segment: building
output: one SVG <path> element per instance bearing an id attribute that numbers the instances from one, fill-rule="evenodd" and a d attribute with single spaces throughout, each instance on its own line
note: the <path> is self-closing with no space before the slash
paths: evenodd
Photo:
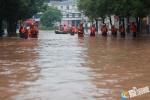
<path id="1" fill-rule="evenodd" d="M 61 23 L 58 24 L 64 25 L 64 24 L 69 27 L 73 24 L 76 28 L 80 22 L 84 20 L 85 16 L 80 12 L 77 10 L 77 1 L 75 0 L 64 0 L 60 2 L 56 1 L 52 1 L 54 0 L 50 1 L 50 2 L 52 5 L 53 6 L 57 7 L 57 8 L 62 11 L 63 17 Z"/>

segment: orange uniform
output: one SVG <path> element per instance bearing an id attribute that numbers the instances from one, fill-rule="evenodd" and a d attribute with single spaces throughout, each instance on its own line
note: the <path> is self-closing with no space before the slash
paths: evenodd
<path id="1" fill-rule="evenodd" d="M 35 27 L 31 28 L 28 30 L 29 37 L 30 36 L 32 38 L 38 38 L 38 36 L 37 36 L 39 32 L 37 28 Z"/>
<path id="2" fill-rule="evenodd" d="M 122 25 L 120 28 L 121 33 L 121 37 L 125 37 L 125 29 Z"/>
<path id="3" fill-rule="evenodd" d="M 71 32 L 75 33 L 76 32 L 76 28 L 73 26 L 72 25 Z"/>
<path id="4" fill-rule="evenodd" d="M 90 36 L 95 36 L 96 28 L 95 27 L 91 27 L 90 32 L 91 32 Z"/>
<path id="5" fill-rule="evenodd" d="M 84 34 L 83 36 L 84 32 L 84 27 L 80 26 L 77 28 L 78 32 L 78 37 L 84 37 Z"/>
<path id="6" fill-rule="evenodd" d="M 93 26 L 90 30 L 91 33 L 94 34 L 95 34 L 96 30 L 95 26 L 94 28 Z"/>
<path id="7" fill-rule="evenodd" d="M 137 33 L 136 34 L 137 30 L 136 27 L 133 23 L 132 26 L 132 30 L 134 39 L 135 38 Z"/>
<path id="8" fill-rule="evenodd" d="M 112 27 L 111 30 L 112 35 L 115 37 L 117 36 L 117 29 L 114 27 Z"/>
<path id="9" fill-rule="evenodd" d="M 67 27 L 65 25 L 63 31 L 67 32 L 65 31 L 67 31 Z"/>
<path id="10" fill-rule="evenodd" d="M 132 25 L 132 31 L 134 32 L 138 31 L 136 29 L 136 26 L 134 25 Z"/>
<path id="11" fill-rule="evenodd" d="M 107 26 L 103 27 L 101 31 L 102 31 L 102 36 L 106 37 L 107 35 L 107 27 L 105 27 Z"/>
<path id="12" fill-rule="evenodd" d="M 27 39 L 28 38 L 28 34 L 27 30 L 24 26 L 19 29 L 20 34 L 20 38 L 26 38 Z"/>

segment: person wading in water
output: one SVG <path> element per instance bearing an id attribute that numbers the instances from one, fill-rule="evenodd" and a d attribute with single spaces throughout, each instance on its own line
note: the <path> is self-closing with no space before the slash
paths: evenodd
<path id="1" fill-rule="evenodd" d="M 103 24 L 103 26 L 101 30 L 102 31 L 102 35 L 103 37 L 107 37 L 107 29 L 106 24 Z"/>
<path id="2" fill-rule="evenodd" d="M 84 37 L 84 33 L 85 35 L 84 31 L 83 22 L 80 22 L 80 23 L 77 29 L 78 31 L 78 37 Z"/>
<path id="3" fill-rule="evenodd" d="M 21 38 L 27 39 L 28 37 L 28 31 L 26 27 L 25 28 L 24 23 L 21 23 L 21 26 L 19 30 L 20 35 L 20 39 Z"/>
<path id="4" fill-rule="evenodd" d="M 72 25 L 71 30 L 71 35 L 74 35 L 76 31 L 76 27 L 75 29 L 74 25 Z"/>
<path id="5" fill-rule="evenodd" d="M 136 26 L 133 21 L 132 25 L 132 29 L 131 27 L 133 34 L 133 38 L 136 38 L 137 34 L 137 31 Z"/>
<path id="6" fill-rule="evenodd" d="M 92 24 L 92 26 L 90 30 L 91 34 L 90 32 L 90 36 L 95 36 L 95 34 L 97 30 L 95 27 L 95 24 Z"/>
<path id="7" fill-rule="evenodd" d="M 28 31 L 30 38 L 38 38 L 39 32 L 37 28 L 35 27 L 33 23 L 31 23 L 30 28 Z"/>
<path id="8" fill-rule="evenodd" d="M 125 37 L 125 29 L 123 25 L 120 25 L 120 31 L 121 37 Z"/>
<path id="9" fill-rule="evenodd" d="M 117 28 L 116 30 L 115 25 L 112 25 L 111 29 L 108 30 L 110 30 L 113 37 L 117 37 Z"/>

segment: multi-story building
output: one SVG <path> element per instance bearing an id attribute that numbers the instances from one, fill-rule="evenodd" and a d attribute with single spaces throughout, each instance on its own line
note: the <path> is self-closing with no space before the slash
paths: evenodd
<path id="1" fill-rule="evenodd" d="M 58 24 L 64 25 L 64 24 L 68 26 L 69 27 L 73 24 L 76 28 L 80 22 L 81 21 L 83 21 L 85 17 L 82 13 L 77 10 L 77 1 L 75 0 L 68 0 L 60 2 L 56 1 L 52 1 L 54 0 L 50 1 L 51 4 L 52 2 L 52 6 L 54 6 L 58 8 L 58 9 L 62 11 L 63 17 L 61 23 Z"/>

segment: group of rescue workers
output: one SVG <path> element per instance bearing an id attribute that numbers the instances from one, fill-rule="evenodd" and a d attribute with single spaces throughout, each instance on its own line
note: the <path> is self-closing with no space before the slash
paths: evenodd
<path id="1" fill-rule="evenodd" d="M 112 25 L 110 29 L 107 28 L 106 24 L 103 24 L 101 29 L 102 35 L 103 37 L 107 37 L 108 30 L 111 31 L 111 35 L 114 37 L 117 37 L 117 30 L 121 31 L 120 32 L 121 37 L 125 37 L 125 29 L 123 25 L 121 25 L 120 24 L 119 29 L 115 28 L 115 25 Z M 76 29 L 73 24 L 70 29 L 71 30 L 67 29 L 67 27 L 65 24 L 63 28 L 61 24 L 58 28 L 58 30 L 67 32 L 68 31 L 72 34 L 70 35 L 75 35 L 73 34 L 78 33 L 78 37 L 84 37 L 85 32 L 84 31 L 83 22 L 79 22 L 81 23 L 79 25 Z M 95 28 L 95 24 L 92 24 L 91 28 L 90 29 L 90 36 L 95 36 L 95 35 L 97 31 L 96 26 Z M 134 23 L 133 23 L 129 26 L 131 26 L 131 30 L 133 34 L 133 38 L 135 38 L 137 34 L 137 32 L 136 34 L 137 30 L 136 27 Z"/>
<path id="2" fill-rule="evenodd" d="M 27 39 L 28 37 L 33 38 L 38 38 L 39 32 L 39 31 L 34 25 L 34 23 L 31 23 L 29 28 L 25 27 L 24 23 L 21 23 L 21 26 L 19 30 L 20 35 L 20 39 L 21 38 Z"/>

